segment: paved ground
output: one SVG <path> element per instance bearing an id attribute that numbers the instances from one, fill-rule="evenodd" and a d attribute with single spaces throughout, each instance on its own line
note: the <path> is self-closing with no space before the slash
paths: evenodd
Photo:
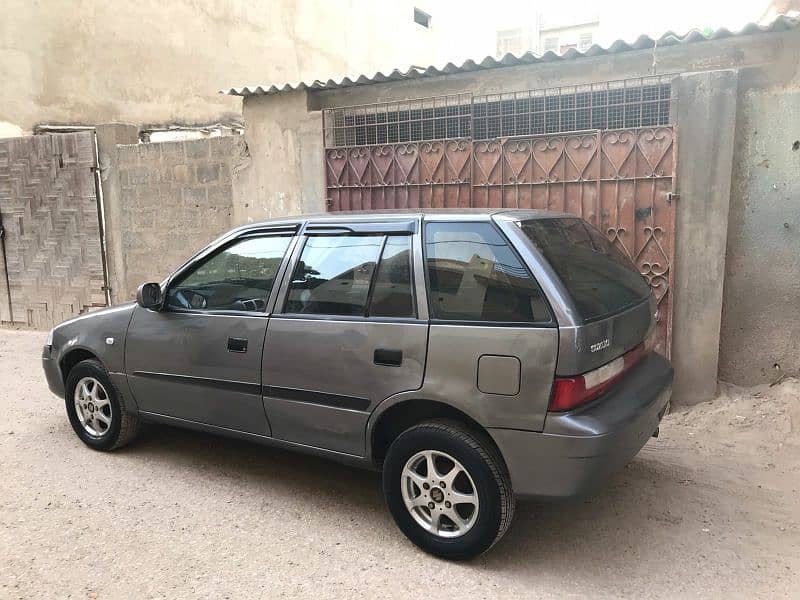
<path id="1" fill-rule="evenodd" d="M 637 459 L 594 497 L 569 504 L 521 504 L 509 535 L 487 555 L 468 564 L 451 564 L 419 553 L 395 528 L 383 504 L 377 475 L 290 453 L 166 427 L 151 427 L 135 445 L 112 454 L 96 453 L 84 447 L 72 433 L 61 402 L 46 389 L 38 359 L 44 334 L 0 330 L 0 577 L 0 598 L 183 598 L 328 597 L 362 598 L 691 597 L 798 597 L 800 573 L 800 381 L 748 392 L 730 388 L 719 401 L 667 417 L 660 439 L 652 440 Z"/>

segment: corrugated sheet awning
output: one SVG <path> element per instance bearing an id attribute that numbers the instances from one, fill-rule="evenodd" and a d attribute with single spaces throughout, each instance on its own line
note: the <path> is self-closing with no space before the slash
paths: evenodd
<path id="1" fill-rule="evenodd" d="M 785 31 L 798 27 L 800 20 L 781 15 L 765 27 L 751 22 L 736 33 L 724 28 L 719 29 L 707 35 L 695 30 L 681 36 L 672 32 L 667 32 L 657 40 L 643 35 L 631 44 L 619 39 L 606 48 L 594 45 L 584 52 L 570 49 L 562 55 L 549 51 L 540 56 L 529 51 L 518 57 L 508 53 L 499 60 L 489 56 L 478 62 L 469 59 L 459 66 L 450 62 L 440 69 L 431 65 L 426 68 L 412 67 L 405 71 L 396 69 L 388 74 L 377 72 L 372 76 L 362 75 L 335 80 L 276 84 L 251 85 L 220 90 L 224 94 L 244 96 L 276 94 L 304 90 L 327 90 L 394 81 L 435 77 L 452 74 L 478 71 L 506 67 L 573 60 L 588 57 L 593 57 L 684 44 L 704 42 L 738 36 Z"/>

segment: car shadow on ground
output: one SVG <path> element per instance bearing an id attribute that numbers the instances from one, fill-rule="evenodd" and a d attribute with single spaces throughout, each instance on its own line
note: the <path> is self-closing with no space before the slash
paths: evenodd
<path id="1" fill-rule="evenodd" d="M 671 529 L 683 521 L 680 507 L 693 502 L 707 503 L 709 498 L 696 496 L 702 491 L 690 485 L 686 467 L 669 460 L 646 448 L 631 464 L 590 497 L 556 502 L 518 501 L 514 523 L 505 538 L 489 553 L 463 566 L 508 573 L 538 565 L 537 571 L 579 568 L 582 562 L 597 564 L 598 555 L 604 556 L 603 567 L 610 570 L 630 568 L 631 557 L 636 557 L 639 568 L 669 569 L 662 559 L 660 540 L 667 544 Z M 235 479 L 236 484 L 252 492 L 264 491 L 297 499 L 296 510 L 317 510 L 321 504 L 343 522 L 356 518 L 369 528 L 394 527 L 382 498 L 380 474 L 343 465 L 320 458 L 234 439 L 161 425 L 148 425 L 139 440 L 121 452 L 129 459 L 145 459 L 151 464 L 178 467 L 191 475 L 193 469 L 213 485 L 216 478 Z"/>

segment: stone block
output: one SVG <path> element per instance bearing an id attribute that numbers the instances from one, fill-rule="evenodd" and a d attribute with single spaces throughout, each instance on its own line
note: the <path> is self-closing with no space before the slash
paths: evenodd
<path id="1" fill-rule="evenodd" d="M 196 187 L 184 187 L 182 190 L 182 202 L 184 206 L 200 208 L 199 207 L 206 205 L 207 197 L 206 188 L 198 186 Z"/>
<path id="2" fill-rule="evenodd" d="M 192 176 L 191 170 L 188 164 L 178 164 L 171 167 L 172 175 L 172 181 L 176 183 L 183 184 L 190 183 Z"/>
<path id="3" fill-rule="evenodd" d="M 220 179 L 221 164 L 214 164 L 198 163 L 196 166 L 196 179 L 198 183 L 208 183 L 215 182 Z"/>
<path id="4" fill-rule="evenodd" d="M 181 141 L 177 142 L 164 142 L 159 144 L 162 148 L 161 155 L 162 153 L 162 160 L 168 163 L 173 164 L 181 163 L 185 161 L 186 155 L 184 146 L 184 142 Z"/>
<path id="5" fill-rule="evenodd" d="M 210 153 L 210 145 L 208 139 L 201 139 L 199 140 L 194 140 L 183 142 L 187 159 L 199 159 L 208 158 Z"/>

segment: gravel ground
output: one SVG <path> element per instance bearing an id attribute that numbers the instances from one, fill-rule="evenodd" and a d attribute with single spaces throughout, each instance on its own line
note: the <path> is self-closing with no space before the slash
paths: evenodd
<path id="1" fill-rule="evenodd" d="M 510 533 L 489 554 L 466 564 L 448 563 L 420 553 L 398 532 L 384 507 L 377 474 L 350 469 L 323 460 L 221 438 L 164 427 L 149 427 L 134 445 L 110 454 L 95 453 L 81 444 L 68 424 L 62 402 L 48 392 L 38 358 L 45 334 L 0 330 L 0 472 L 0 598 L 242 598 L 265 597 L 363 598 L 650 597 L 797 597 L 800 574 L 800 381 L 787 381 L 775 387 L 746 390 L 726 388 L 718 400 L 670 415 L 636 460 L 591 498 L 559 504 L 520 503 Z"/>

